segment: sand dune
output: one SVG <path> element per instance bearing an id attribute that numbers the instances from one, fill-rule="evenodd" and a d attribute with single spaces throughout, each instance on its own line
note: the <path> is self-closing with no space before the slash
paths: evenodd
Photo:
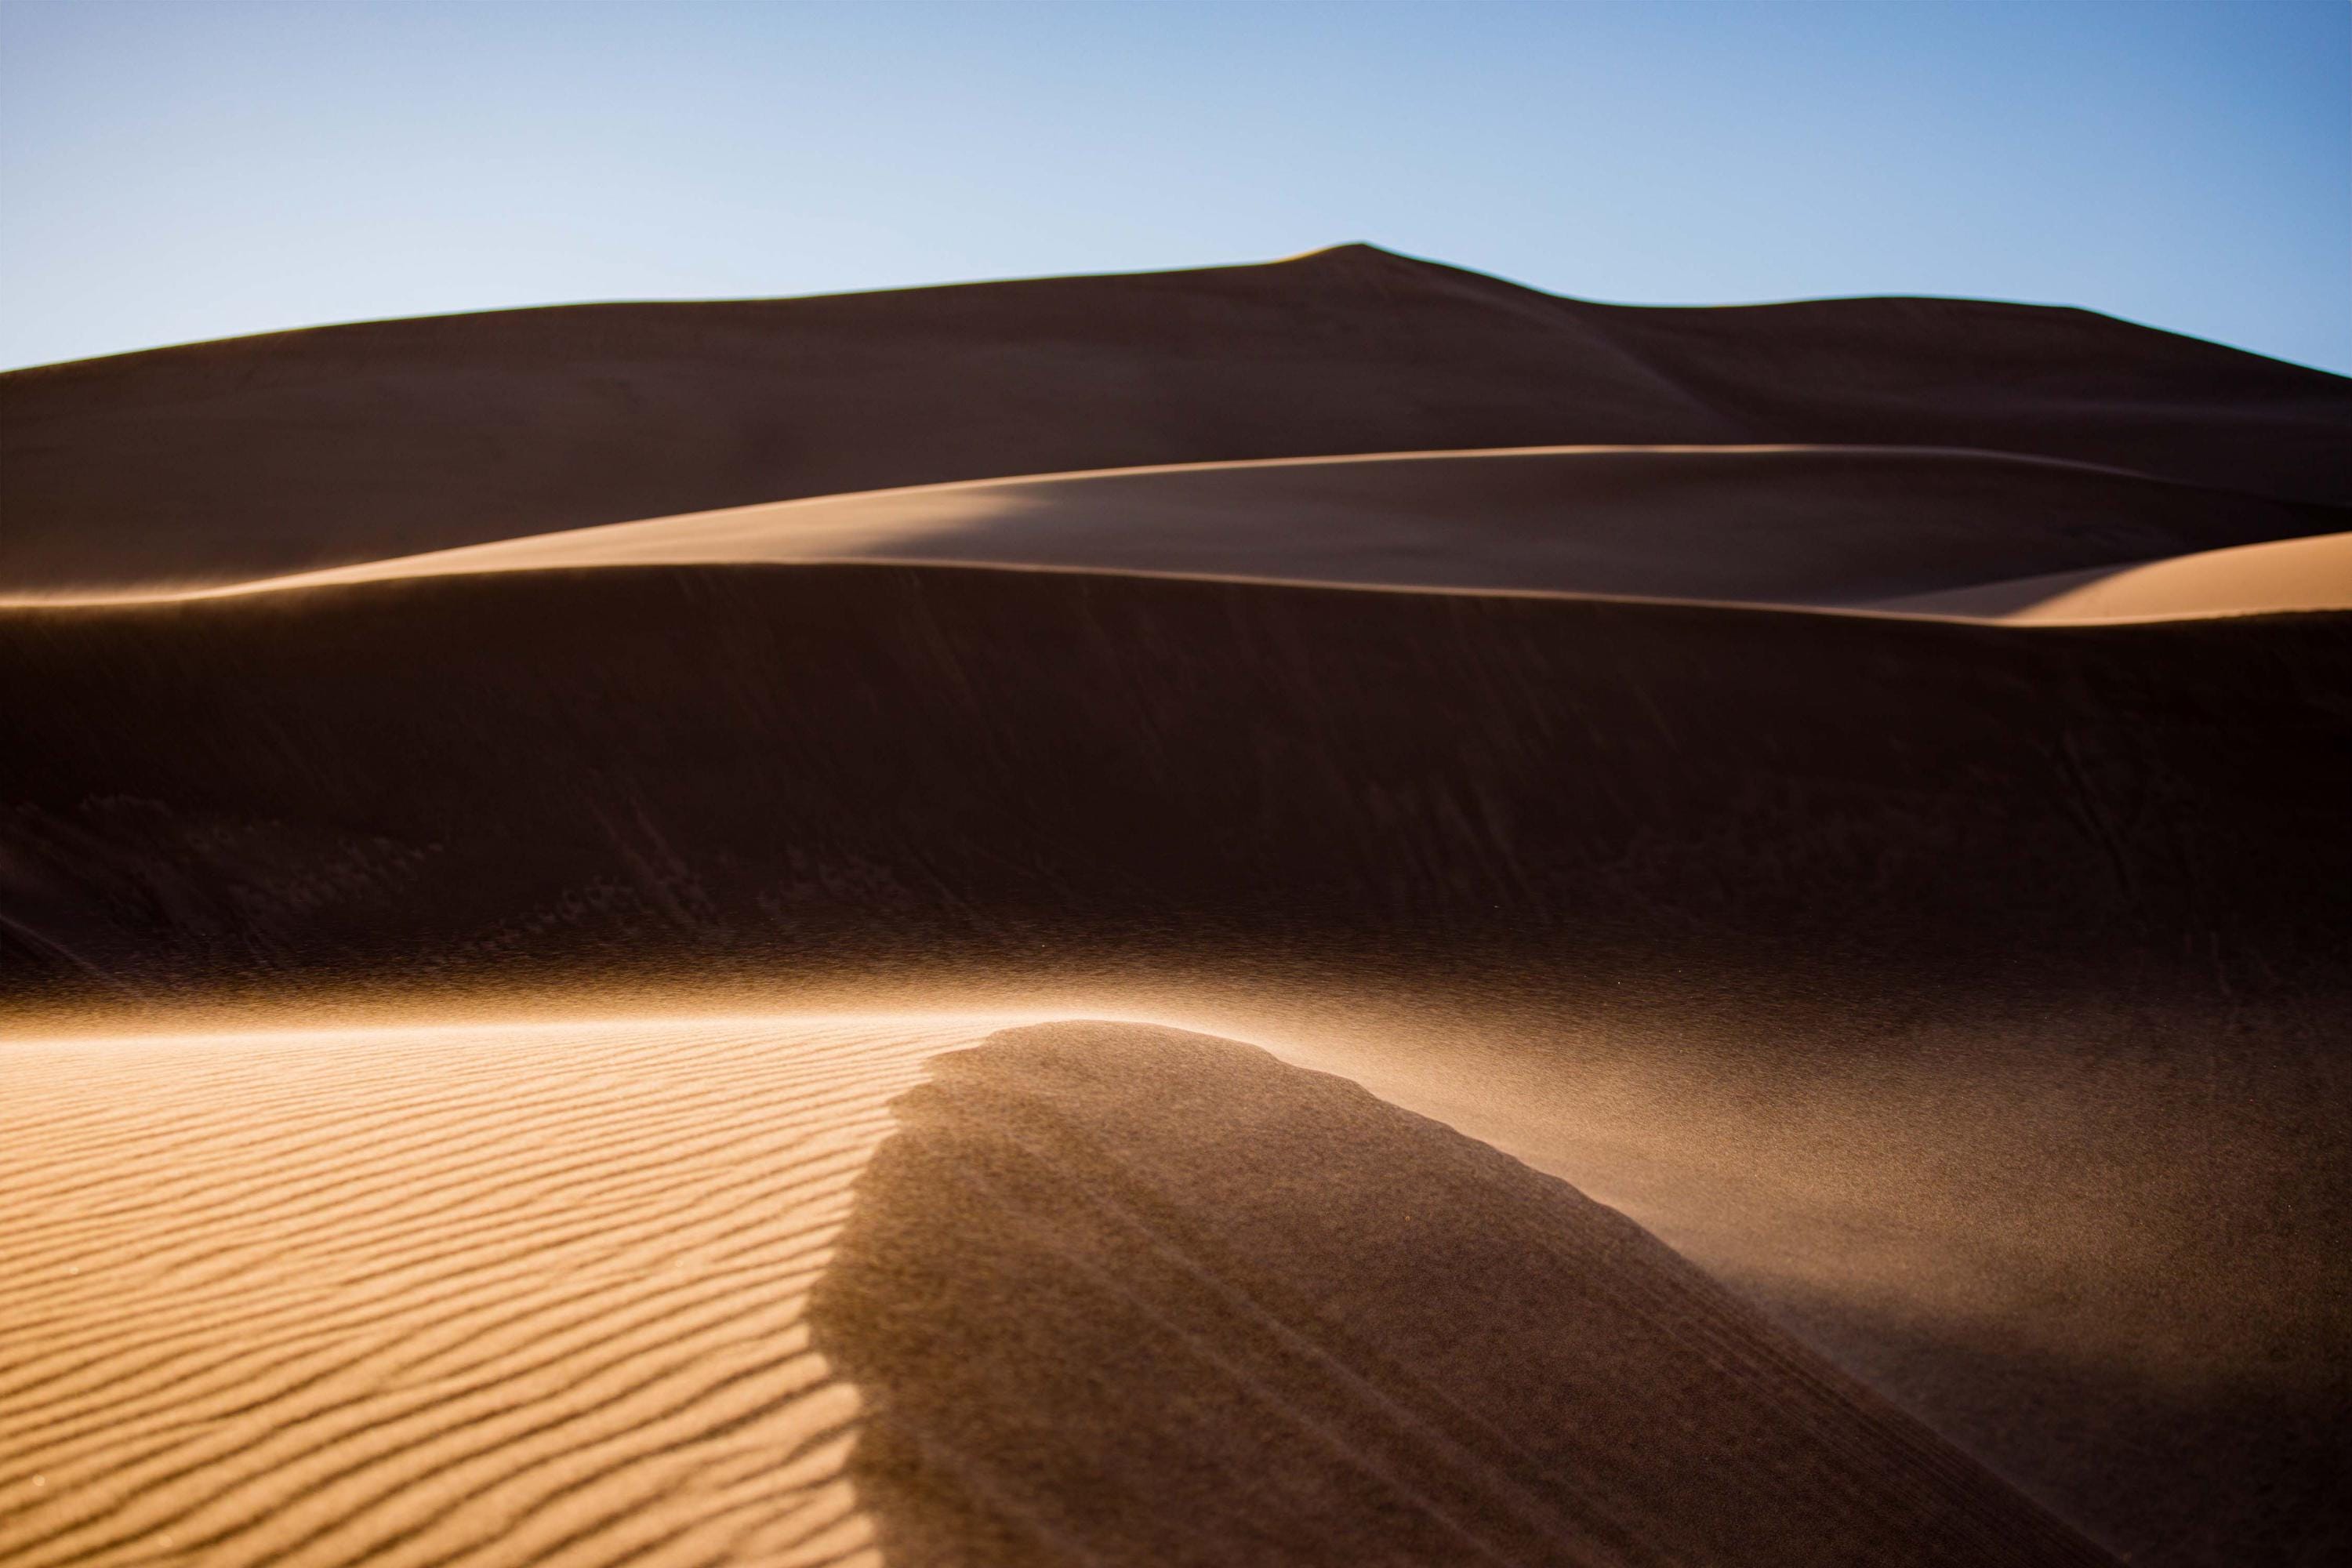
<path id="1" fill-rule="evenodd" d="M 2290 505 L 2054 460 L 1929 449 L 1783 447 L 1579 448 L 1201 465 L 1035 477 L 821 498 L 557 532 L 191 593 L 296 589 L 436 574 L 609 566 L 906 561 L 1107 570 L 1285 581 L 1601 594 L 1810 605 L 1852 605 L 2025 576 L 2336 529 L 2342 508 Z M 2271 608 L 2261 584 L 2242 574 L 2210 579 L 2199 608 L 2231 608 L 2225 583 L 2247 587 L 2245 608 Z M 2352 605 L 2352 584 L 2307 580 L 2300 607 Z"/>
<path id="2" fill-rule="evenodd" d="M 0 375 L 0 586 L 16 592 L 228 582 L 610 522 L 819 495 L 978 479 L 1166 464 L 1529 446 L 1790 444 L 1959 447 L 2073 459 L 2259 496 L 2342 505 L 2352 498 L 2341 433 L 2352 411 L 2343 379 L 2074 310 L 1937 300 L 1874 300 L 1699 310 L 1620 307 L 1568 300 L 1365 247 L 1347 247 L 1272 265 L 745 303 L 591 306 L 337 327 L 158 351 Z"/>
<path id="3" fill-rule="evenodd" d="M 0 1019 L 0 1557 L 24 1562 L 567 1563 L 1115 1561 L 2072 1561 L 2332 1563 L 2352 1551 L 2349 964 L 2346 382 L 2078 312 L 1931 300 L 1669 310 L 1587 304 L 1358 247 L 1265 267 L 743 304 L 593 307 L 321 329 L 1 376 Z M 258 1007 L 353 1033 L 159 1037 Z M 1231 1038 L 1066 1023 L 982 1039 L 1008 1021 L 1140 1017 Z"/>
<path id="4" fill-rule="evenodd" d="M 1438 1124 L 1402 1113 L 1342 1079 L 1300 1071 L 1231 1040 L 1130 1026 L 1055 1024 L 1012 1031 L 935 1063 L 929 1083 L 898 1101 L 899 1131 L 877 1152 L 810 1312 L 816 1343 L 864 1392 L 868 1408 L 848 1470 L 887 1554 L 905 1563 L 1992 1563 L 2093 1561 L 2095 1554 L 1957 1453 L 1818 1359 L 1621 1216 Z"/>
<path id="5" fill-rule="evenodd" d="M 990 1019 L 792 1017 L 12 1044 L 0 1156 L 13 1199 L 0 1224 L 11 1268 L 0 1286 L 0 1551 L 11 1563 L 332 1563 L 1291 1562 L 1718 1563 L 2095 1563 L 2097 1554 L 1972 1463 L 1814 1357 L 1629 1223 L 1485 1147 L 1235 1043 L 1118 1025 L 1016 1030 L 970 1052 Z"/>
<path id="6" fill-rule="evenodd" d="M 905 567 L 630 568 L 424 577 L 307 593 L 0 616 L 21 741 L 4 877 L 8 981 L 20 1005 L 151 1009 L 175 997 L 708 978 L 1185 996 L 1280 1026 L 1303 1051 L 1619 1205 L 2101 1541 L 2155 1561 L 2224 1563 L 2328 1541 L 2352 1333 L 2336 1217 L 2352 1196 L 2337 918 L 2347 865 L 2341 616 L 2037 630 L 1628 604 Z"/>
<path id="7" fill-rule="evenodd" d="M 2333 977 L 2334 797 L 2346 768 L 2327 722 L 2347 652 L 2341 616 L 2037 631 L 1657 605 L 876 565 L 666 568 L 429 576 L 295 594 L 0 615 L 0 650 L 17 684 L 8 889 L 16 994 L 87 984 L 131 988 L 432 971 L 447 978 L 634 953 L 645 962 L 889 942 L 980 947 L 1024 930 L 1115 942 L 1184 925 L 1187 942 L 1294 930 L 1304 946 L 1442 930 L 1450 952 L 1490 941 L 1615 944 L 1664 963 L 1684 953 L 1967 980 L 1987 963 L 2057 979 L 2117 954 L 2208 990 Z M 2188 971 L 2178 955 L 2224 923 L 2231 950 Z M 1997 831 L 2037 868 L 1965 853 Z"/>
<path id="8" fill-rule="evenodd" d="M 1889 600 L 1882 607 L 1896 611 L 2000 619 L 2019 624 L 2075 624 L 2214 615 L 2337 609 L 2352 606 L 2352 532 L 2255 543 L 2114 567 L 2052 574 Z"/>

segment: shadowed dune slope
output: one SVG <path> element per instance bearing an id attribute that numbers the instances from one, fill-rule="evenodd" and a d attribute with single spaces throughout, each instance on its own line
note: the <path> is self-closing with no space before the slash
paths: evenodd
<path id="1" fill-rule="evenodd" d="M 2095 567 L 2340 528 L 2345 509 L 2281 503 L 2074 464 L 1992 454 L 1891 448 L 1578 448 L 1265 462 L 1039 477 L 836 496 L 551 533 L 266 581 L 254 586 L 280 590 L 438 574 L 626 565 L 914 560 L 1408 586 L 1549 591 L 1843 606 L 2059 570 Z M 2226 610 L 2233 588 L 2267 608 L 2264 579 L 2241 572 L 2213 578 L 2197 606 Z M 2352 607 L 2352 581 L 2329 584 L 2303 574 L 2305 598 Z"/>
<path id="2" fill-rule="evenodd" d="M 1059 279 L 775 301 L 583 306 L 323 328 L 46 367 L 0 377 L 0 584 L 16 592 L 236 580 L 571 528 L 799 497 L 983 478 L 1176 463 L 1555 445 L 1791 443 L 1953 447 L 2072 458 L 2258 495 L 2339 504 L 2352 500 L 2352 466 L 2340 439 L 2352 403 L 2344 379 L 2074 310 L 1953 300 L 1871 300 L 1718 309 L 1627 308 L 1560 299 L 1475 274 L 1351 245 L 1276 264 L 1118 277 Z"/>
<path id="3" fill-rule="evenodd" d="M 846 1467 L 887 1561 L 927 1564 L 1579 1564 L 1867 1565 L 2094 1563 L 2100 1555 L 1977 1466 L 1809 1352 L 1626 1219 L 1485 1146 L 1331 1079 L 1228 1040 L 1137 1026 L 1052 1023 L 1008 1032 L 933 1062 L 929 1081 L 894 1102 L 899 1131 L 874 1155 L 809 1315 L 815 1347 L 864 1393 L 866 1410 Z"/>
<path id="4" fill-rule="evenodd" d="M 2346 621 L 2328 616 L 2038 632 L 1727 608 L 881 565 L 665 568 L 454 575 L 216 600 L 0 613 L 13 735 L 5 881 L 11 991 L 478 971 L 624 953 L 716 959 L 891 942 L 1018 948 L 1033 935 L 1122 941 L 1181 928 L 1188 942 L 1289 932 L 1308 948 L 1366 940 L 1731 960 L 1961 981 L 1987 965 L 2051 977 L 2082 962 L 2137 963 L 2147 981 L 2204 988 L 2336 984 L 2342 956 L 2324 929 L 2340 907 Z"/>

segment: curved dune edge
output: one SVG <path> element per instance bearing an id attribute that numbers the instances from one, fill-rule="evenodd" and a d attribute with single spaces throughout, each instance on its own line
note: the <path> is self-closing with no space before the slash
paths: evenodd
<path id="1" fill-rule="evenodd" d="M 1057 1023 L 1021 1027 L 931 1062 L 928 1082 L 897 1101 L 899 1133 L 877 1151 L 810 1310 L 815 1345 L 865 1391 L 870 1410 L 847 1467 L 891 1561 L 1025 1563 L 1423 1563 L 1797 1564 L 2084 1563 L 2099 1554 L 1990 1474 L 1830 1367 L 1620 1215 L 1485 1146 L 1331 1078 L 1228 1039 L 1133 1025 Z"/>
<path id="2" fill-rule="evenodd" d="M 1241 1043 L 1130 1023 L 1000 1029 L 1021 1016 L 871 1014 L 14 1042 L 0 1130 L 7 1276 L 0 1280 L 0 1555 L 23 1565 L 181 1557 L 212 1563 L 918 1563 L 967 1561 L 1244 1561 L 1426 1562 L 1430 1546 L 1518 1562 L 1647 1563 L 1664 1539 L 1688 1563 L 2095 1563 L 2098 1554 L 1990 1476 L 1816 1359 L 1624 1219 L 1480 1144 Z M 1004 1512 L 951 1518 L 903 1483 L 909 1436 L 1029 1519 L 1053 1518 L 1052 1540 L 1003 1553 Z"/>
<path id="3" fill-rule="evenodd" d="M 257 579 L 562 529 L 888 487 L 1174 463 L 1575 444 L 1959 446 L 2111 465 L 2253 497 L 2352 503 L 2340 450 L 2352 382 L 2077 310 L 1961 300 L 1882 299 L 1721 308 L 1621 307 L 1563 299 L 1452 268 L 1351 245 L 1276 264 L 763 301 L 575 306 L 319 328 L 0 374 L 0 580 L 22 592 Z M 2094 564 L 2077 559 L 1976 578 Z"/>
<path id="4" fill-rule="evenodd" d="M 856 492 L 538 534 L 250 582 L 0 597 L 0 608 L 174 603 L 451 575 L 639 566 L 879 563 L 1096 574 L 1423 592 L 1512 594 L 2058 625 L 2352 605 L 2352 574 L 2304 570 L 2321 552 L 2287 552 L 2284 568 L 2175 569 L 2154 592 L 2071 590 L 2155 555 L 2192 555 L 2331 531 L 2340 510 L 2264 501 L 2083 463 L 1982 451 L 1788 446 L 1536 447 L 1119 468 Z"/>
<path id="5" fill-rule="evenodd" d="M 2334 610 L 2352 606 L 2352 531 L 2261 542 L 2114 568 L 2042 575 L 1888 602 L 1879 608 L 1895 612 L 2024 625 L 2075 625 L 2208 617 L 2220 616 Z"/>

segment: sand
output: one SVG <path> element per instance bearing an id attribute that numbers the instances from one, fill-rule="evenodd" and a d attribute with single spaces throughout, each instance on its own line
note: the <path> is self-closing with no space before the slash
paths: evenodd
<path id="1" fill-rule="evenodd" d="M 0 1391 L 0 1548 L 11 1562 L 356 1563 L 2092 1563 L 2097 1552 L 1615 1214 L 1460 1135 L 1237 1042 L 1129 1025 L 1049 1025 L 992 1034 L 992 1019 L 793 1017 L 46 1042 L 12 1047 L 5 1131 L 7 1362 Z"/>
<path id="2" fill-rule="evenodd" d="M 8 1350 L 0 1379 L 0 1559 L 20 1563 L 332 1563 L 854 1562 L 872 1535 L 844 1471 L 861 1404 L 811 1342 L 806 1302 L 847 1213 L 854 1184 L 928 1054 L 980 1037 L 988 1025 L 887 1019 L 678 1026 L 593 1025 L 12 1045 L 0 1162 L 12 1199 L 0 1236 L 11 1266 L 0 1299 Z"/>
<path id="3" fill-rule="evenodd" d="M 0 1220 L 0 1555 L 29 1561 L 1045 1561 L 2331 1562 L 2352 1546 L 2352 1274 L 2339 1220 L 2352 1196 L 2347 584 L 2344 382 L 2078 312 L 1922 300 L 1664 311 L 1589 304 L 1351 247 L 1268 267 L 734 305 L 596 307 L 320 330 L 0 377 L 0 646 L 10 757 L 0 792 L 0 1165 L 16 1203 Z"/>
<path id="4" fill-rule="evenodd" d="M 2346 678 L 2343 622 L 2323 615 L 2027 629 L 1769 611 L 898 566 L 493 573 L 160 605 L 15 613 L 0 623 L 0 653 L 27 690 L 7 885 L 19 1005 L 148 1017 L 189 994 L 318 999 L 353 982 L 473 999 L 530 984 L 562 1000 L 690 978 L 958 998 L 1040 985 L 1089 1011 L 1139 989 L 1160 1006 L 1204 1001 L 1622 1209 L 2063 1515 L 2106 1542 L 2221 1562 L 2328 1514 L 2352 1331 L 2338 1216 L 2352 1193 L 2337 921 L 2352 861 L 2340 825 L 2351 755 L 2330 708 Z"/>

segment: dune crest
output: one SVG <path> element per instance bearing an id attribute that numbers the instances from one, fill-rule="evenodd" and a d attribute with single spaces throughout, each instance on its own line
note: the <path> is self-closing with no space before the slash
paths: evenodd
<path id="1" fill-rule="evenodd" d="M 1019 478 L 821 498 L 562 531 L 222 587 L 70 598 L 43 595 L 19 604 L 146 603 L 465 574 L 632 566 L 809 564 L 899 561 L 1407 588 L 1572 594 L 1827 607 L 1904 605 L 1912 597 L 2059 567 L 2099 569 L 2147 557 L 2332 530 L 2346 519 L 2341 509 L 2293 506 L 2052 459 L 1930 449 L 1783 447 L 1569 448 L 1201 465 Z"/>
<path id="2" fill-rule="evenodd" d="M 2097 1563 L 2101 1555 L 1933 1436 L 1841 1376 L 1621 1216 L 1442 1126 L 1396 1110 L 1345 1080 L 1302 1071 L 1235 1042 L 1139 1026 L 1033 1025 L 932 1062 L 929 1081 L 895 1102 L 900 1129 L 861 1174 L 856 1205 L 811 1308 L 815 1342 L 868 1396 L 848 1468 L 887 1559 L 911 1563 L 1423 1563 L 1961 1564 Z"/>
<path id="3" fill-rule="evenodd" d="M 393 1028 L 14 1044 L 0 1130 L 9 1274 L 0 1281 L 0 1552 L 12 1563 L 564 1563 L 626 1555 L 656 1563 L 1421 1562 L 1789 1563 L 2095 1563 L 2100 1554 L 1981 1468 L 1817 1359 L 1623 1218 L 1470 1140 L 1236 1042 L 1150 1026 L 913 1015 Z"/>

